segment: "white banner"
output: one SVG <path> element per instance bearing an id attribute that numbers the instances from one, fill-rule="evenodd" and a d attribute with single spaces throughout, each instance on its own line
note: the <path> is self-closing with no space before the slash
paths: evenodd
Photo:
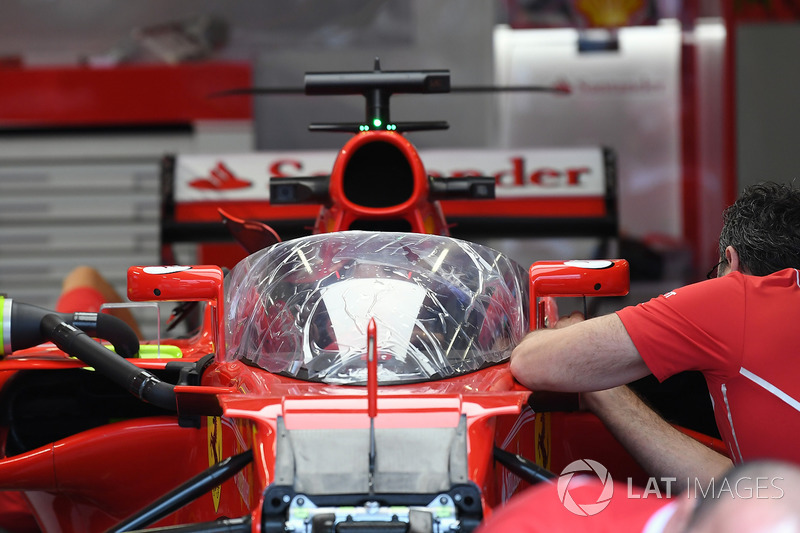
<path id="1" fill-rule="evenodd" d="M 656 26 L 621 28 L 617 33 L 619 50 L 581 53 L 578 46 L 579 34 L 574 29 L 518 30 L 497 28 L 494 39 L 496 82 L 501 85 L 532 85 L 559 86 L 570 90 L 570 95 L 507 93 L 500 97 L 497 138 L 500 147 L 529 146 L 573 146 L 600 145 L 612 148 L 618 160 L 617 183 L 621 232 L 634 236 L 660 234 L 680 238 L 682 234 L 682 174 L 680 144 L 680 62 L 681 28 L 676 22 L 665 22 Z"/>
<path id="2" fill-rule="evenodd" d="M 572 148 L 515 150 L 462 149 L 420 151 L 420 157 L 428 175 L 445 177 L 494 176 L 497 184 L 496 198 L 576 197 L 605 197 L 607 180 L 603 149 L 596 147 L 576 147 Z M 330 174 L 337 154 L 330 151 L 287 151 L 283 152 L 263 152 L 248 154 L 180 155 L 176 157 L 174 198 L 177 203 L 225 200 L 269 200 L 269 181 L 271 177 L 301 177 Z"/>

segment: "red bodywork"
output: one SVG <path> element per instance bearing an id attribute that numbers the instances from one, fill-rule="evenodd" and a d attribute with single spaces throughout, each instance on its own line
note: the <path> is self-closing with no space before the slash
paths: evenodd
<path id="1" fill-rule="evenodd" d="M 275 456 L 279 417 L 288 431 L 366 429 L 369 425 L 367 388 L 311 383 L 279 376 L 238 362 L 225 362 L 221 355 L 219 323 L 211 318 L 222 313 L 222 276 L 219 267 L 209 266 L 162 274 L 147 274 L 141 266 L 129 270 L 129 297 L 133 300 L 200 300 L 208 302 L 203 329 L 192 338 L 161 341 L 181 348 L 184 361 L 195 361 L 210 353 L 218 354 L 203 375 L 201 386 L 176 386 L 178 414 L 217 413 L 197 417 L 200 427 L 181 427 L 178 417 L 166 415 L 122 420 L 84 431 L 22 454 L 0 460 L 0 488 L 24 491 L 43 530 L 77 532 L 106 530 L 181 483 L 223 459 L 250 449 L 255 455 L 252 463 L 221 486 L 155 524 L 180 524 L 251 515 L 254 531 L 259 531 L 265 489 L 275 481 Z M 380 387 L 377 396 L 376 432 L 392 428 L 414 431 L 424 428 L 456 428 L 462 416 L 466 419 L 469 481 L 479 486 L 484 514 L 528 485 L 497 463 L 491 454 L 494 446 L 528 458 L 557 473 L 575 459 L 590 458 L 605 464 L 615 479 L 631 477 L 638 483 L 647 479 L 593 415 L 574 412 L 535 413 L 526 405 L 530 393 L 514 381 L 505 363 L 461 377 L 416 385 Z M 3 376 L 21 370 L 78 368 L 84 365 L 47 345 L 17 352 L 2 362 Z M 582 281 L 592 288 L 598 283 L 614 288 L 627 265 L 616 261 L 611 268 L 589 270 Z M 134 360 L 138 366 L 155 370 L 164 368 L 168 360 Z M 555 264 L 548 261 L 546 271 L 551 274 Z M 410 461 L 419 451 L 408 450 Z M 534 276 L 530 286 L 538 286 Z"/>
<path id="2" fill-rule="evenodd" d="M 428 200 L 429 189 L 427 175 L 421 160 L 414 146 L 402 135 L 395 132 L 381 131 L 359 133 L 351 138 L 342 149 L 334 164 L 330 182 L 329 192 L 331 200 L 331 207 L 323 207 L 318 215 L 314 230 L 317 234 L 348 229 L 355 220 L 401 219 L 407 221 L 414 232 L 444 235 L 449 233 L 440 204 Z M 393 148 L 408 163 L 411 173 L 408 195 L 405 200 L 397 204 L 384 207 L 377 207 L 362 205 L 349 199 L 344 189 L 348 186 L 347 168 L 355 154 L 362 148 L 371 143 L 381 143 Z"/>
<path id="3" fill-rule="evenodd" d="M 500 464 L 492 455 L 495 447 L 526 458 L 557 474 L 574 459 L 594 459 L 607 467 L 614 479 L 646 480 L 642 472 L 593 415 L 567 410 L 535 413 L 528 404 L 530 393 L 513 380 L 506 362 L 453 378 L 416 384 L 369 387 L 331 385 L 288 378 L 226 358 L 223 276 L 220 266 L 208 265 L 188 269 L 133 267 L 128 271 L 128 298 L 134 301 L 199 301 L 205 304 L 201 328 L 189 338 L 160 339 L 162 344 L 180 348 L 181 358 L 130 359 L 136 366 L 157 373 L 177 372 L 169 367 L 178 361 L 183 371 L 196 368 L 199 382 L 175 385 L 176 413 L 158 411 L 116 415 L 66 432 L 54 441 L 9 453 L 19 438 L 12 429 L 19 414 L 13 407 L 5 411 L 0 464 L 0 490 L 21 491 L 39 528 L 49 532 L 104 532 L 198 474 L 232 456 L 252 450 L 252 462 L 228 479 L 149 526 L 160 526 L 208 522 L 224 518 L 250 517 L 251 531 L 268 531 L 266 512 L 283 504 L 269 493 L 271 486 L 289 484 L 276 460 L 286 435 L 363 435 L 365 445 L 372 419 L 376 436 L 383 438 L 435 431 L 465 431 L 466 476 L 456 484 L 474 488 L 465 504 L 474 523 L 460 522 L 465 531 L 528 484 Z M 413 232 L 446 235 L 449 231 L 439 203 L 429 199 L 429 181 L 417 152 L 403 135 L 395 131 L 370 131 L 353 136 L 340 152 L 329 179 L 329 202 L 321 207 L 314 229 L 315 234 L 347 230 L 354 221 L 405 220 Z M 553 312 L 548 296 L 624 295 L 629 285 L 626 261 L 587 264 L 549 261 L 535 264 L 530 271 L 530 324 L 543 326 L 545 315 Z M 36 385 L 39 374 L 63 373 L 68 383 L 94 382 L 95 374 L 48 342 L 37 347 L 16 351 L 0 363 L 3 401 L 28 406 L 24 399 L 41 393 L 57 408 L 72 400 L 69 393 L 52 393 Z M 407 162 L 409 186 L 401 201 L 377 207 L 353 201 L 348 193 L 348 169 L 359 152 L 380 145 Z M 410 448 L 393 452 L 398 463 L 413 463 L 428 450 Z M 0 508 L 0 525 L 17 526 L 26 522 Z M 14 384 L 23 376 L 32 376 L 29 389 Z M 335 455 L 336 441 L 315 453 Z"/>

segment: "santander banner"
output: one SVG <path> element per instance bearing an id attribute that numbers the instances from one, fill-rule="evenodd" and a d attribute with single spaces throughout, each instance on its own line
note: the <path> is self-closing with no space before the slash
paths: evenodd
<path id="1" fill-rule="evenodd" d="M 597 147 L 574 147 L 570 148 L 514 150 L 508 149 L 477 149 L 421 150 L 419 154 L 428 175 L 445 177 L 490 176 L 496 178 L 496 198 L 515 198 L 580 197 L 601 198 L 606 195 L 608 181 L 615 178 L 608 175 L 604 149 Z M 336 155 L 335 151 L 278 151 L 241 154 L 199 155 L 180 155 L 175 158 L 174 199 L 178 204 L 217 201 L 269 200 L 269 179 L 330 174 Z"/>

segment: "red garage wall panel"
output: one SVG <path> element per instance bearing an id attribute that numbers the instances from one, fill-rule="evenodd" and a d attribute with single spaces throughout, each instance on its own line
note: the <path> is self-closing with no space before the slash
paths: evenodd
<path id="1" fill-rule="evenodd" d="M 0 70 L 0 127 L 12 128 L 36 126 L 81 126 L 174 124 L 209 119 L 252 119 L 251 97 L 247 96 L 213 96 L 217 92 L 235 88 L 251 87 L 251 68 L 248 64 L 230 63 L 198 63 L 178 65 L 134 65 L 109 68 L 76 67 L 60 68 L 12 68 Z"/>

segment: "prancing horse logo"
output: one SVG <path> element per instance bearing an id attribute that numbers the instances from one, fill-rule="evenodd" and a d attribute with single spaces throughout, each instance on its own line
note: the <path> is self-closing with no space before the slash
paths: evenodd
<path id="1" fill-rule="evenodd" d="M 208 439 L 208 453 L 209 467 L 213 466 L 221 461 L 222 455 L 222 430 L 221 419 L 218 417 L 207 417 Z M 212 489 L 211 493 L 214 505 L 215 513 L 218 512 L 221 493 L 221 484 Z"/>

